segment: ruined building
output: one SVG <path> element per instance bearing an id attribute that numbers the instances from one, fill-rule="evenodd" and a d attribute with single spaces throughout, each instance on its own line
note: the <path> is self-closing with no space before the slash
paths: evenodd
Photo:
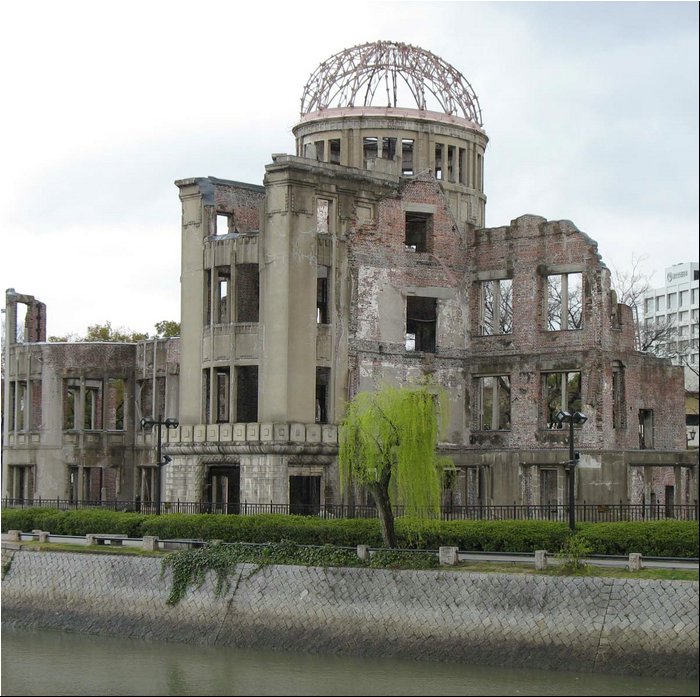
<path id="1" fill-rule="evenodd" d="M 155 483 L 154 432 L 139 428 L 141 415 L 178 418 L 180 427 L 162 430 L 163 452 L 173 459 L 163 470 L 162 501 L 205 501 L 213 504 L 288 503 L 294 512 L 341 501 L 336 460 L 339 423 L 347 400 L 359 391 L 429 378 L 446 389 L 451 415 L 440 448 L 453 458 L 459 473 L 444 497 L 452 505 L 565 503 L 567 490 L 568 430 L 554 419 L 560 409 L 585 412 L 589 420 L 576 429 L 576 501 L 603 504 L 630 502 L 696 503 L 696 460 L 686 451 L 682 369 L 663 359 L 635 351 L 631 308 L 618 304 L 595 242 L 571 223 L 526 214 L 501 227 L 485 228 L 484 160 L 488 142 L 477 97 L 464 76 L 433 54 L 408 45 L 379 42 L 350 48 L 323 62 L 304 87 L 294 154 L 273 154 L 261 186 L 211 177 L 177 180 L 182 209 L 181 338 L 133 345 L 50 345 L 40 330 L 9 346 L 3 496 L 93 497 L 96 467 L 107 498 L 152 500 Z M 366 503 L 362 490 L 345 494 L 345 502 Z M 8 319 L 17 302 L 8 296 Z M 113 417 L 115 398 L 123 416 Z"/>

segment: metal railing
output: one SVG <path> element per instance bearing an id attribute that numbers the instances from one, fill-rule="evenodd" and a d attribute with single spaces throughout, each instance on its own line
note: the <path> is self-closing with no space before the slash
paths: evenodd
<path id="1" fill-rule="evenodd" d="M 314 505 L 262 503 L 248 503 L 184 502 L 180 500 L 161 502 L 161 513 L 254 515 L 259 514 L 308 515 L 324 518 L 377 518 L 377 510 L 375 506 L 338 504 Z M 585 503 L 575 505 L 576 522 L 612 522 L 673 519 L 698 521 L 698 504 L 656 505 L 628 504 L 591 504 Z M 550 504 L 546 505 L 513 505 L 469 506 L 442 506 L 439 517 L 444 520 L 546 520 L 568 522 L 569 505 Z M 110 501 L 71 500 L 56 498 L 12 499 L 6 498 L 1 501 L 4 508 L 51 508 L 63 511 L 83 509 L 96 509 L 137 512 L 148 514 L 156 514 L 156 502 L 114 500 Z M 399 506 L 394 508 L 395 517 L 403 517 L 406 513 L 405 507 Z"/>

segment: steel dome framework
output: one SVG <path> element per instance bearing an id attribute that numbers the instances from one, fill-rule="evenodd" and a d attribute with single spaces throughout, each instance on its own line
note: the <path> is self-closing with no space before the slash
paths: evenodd
<path id="1" fill-rule="evenodd" d="M 412 95 L 419 110 L 427 110 L 427 95 L 432 95 L 444 113 L 465 118 L 482 126 L 481 111 L 477 97 L 469 83 L 459 71 L 429 51 L 408 44 L 381 41 L 359 45 L 343 50 L 321 63 L 305 85 L 301 101 L 301 116 L 328 108 L 360 106 L 406 107 L 410 105 L 397 103 L 400 90 L 404 84 Z"/>

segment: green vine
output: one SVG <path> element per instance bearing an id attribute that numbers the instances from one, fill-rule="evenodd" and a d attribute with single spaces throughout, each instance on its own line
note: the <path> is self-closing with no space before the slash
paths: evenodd
<path id="1" fill-rule="evenodd" d="M 217 596 L 225 595 L 231 588 L 230 576 L 234 573 L 238 564 L 250 563 L 255 566 L 245 577 L 239 576 L 234 592 L 243 578 L 249 578 L 265 566 L 273 564 L 291 564 L 326 567 L 331 566 L 364 566 L 364 562 L 358 558 L 355 551 L 326 545 L 319 547 L 301 546 L 289 541 L 263 545 L 247 545 L 243 543 L 211 545 L 193 550 L 185 550 L 168 554 L 162 560 L 161 579 L 168 568 L 172 569 L 172 585 L 166 604 L 175 606 L 186 594 L 189 588 L 200 588 L 205 581 L 208 572 L 215 572 L 215 592 Z"/>

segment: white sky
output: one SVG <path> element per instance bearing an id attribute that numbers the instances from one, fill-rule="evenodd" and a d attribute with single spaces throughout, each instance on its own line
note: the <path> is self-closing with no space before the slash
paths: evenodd
<path id="1" fill-rule="evenodd" d="M 151 333 L 157 320 L 180 318 L 180 204 L 174 180 L 197 176 L 212 176 L 260 184 L 272 152 L 295 152 L 291 129 L 298 119 L 303 86 L 320 62 L 343 49 L 368 41 L 387 40 L 414 44 L 439 56 L 465 75 L 479 98 L 489 143 L 485 160 L 488 227 L 502 225 L 525 213 L 570 220 L 597 241 L 606 265 L 626 271 L 633 255 L 643 258 L 642 268 L 660 286 L 665 266 L 698 259 L 698 2 L 354 2 L 349 3 L 122 0 L 37 0 L 3 3 L 0 18 L 1 109 L 0 114 L 0 291 L 12 287 L 47 303 L 49 335 L 84 332 L 89 324 L 105 323 Z"/>

